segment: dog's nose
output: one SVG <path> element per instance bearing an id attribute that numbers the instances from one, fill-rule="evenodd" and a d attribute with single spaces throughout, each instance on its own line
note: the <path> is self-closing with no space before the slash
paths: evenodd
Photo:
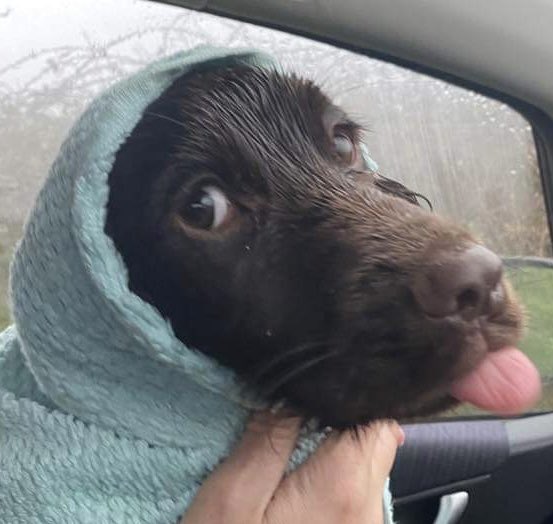
<path id="1" fill-rule="evenodd" d="M 411 288 L 417 302 L 427 315 L 440 318 L 458 314 L 466 320 L 472 320 L 478 316 L 490 314 L 503 299 L 503 291 L 500 282 L 502 274 L 502 263 L 499 257 L 491 251 L 480 245 L 473 245 L 463 252 L 455 254 L 442 254 L 437 256 L 435 261 L 423 271 L 416 275 Z"/>

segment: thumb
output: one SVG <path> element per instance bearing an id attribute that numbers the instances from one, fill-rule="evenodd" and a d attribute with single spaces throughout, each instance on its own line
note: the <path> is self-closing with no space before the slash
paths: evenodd
<path id="1" fill-rule="evenodd" d="M 210 523 L 220 522 L 220 516 L 224 514 L 229 523 L 243 524 L 260 521 L 284 474 L 291 453 L 295 445 L 300 425 L 299 419 L 287 418 L 267 412 L 261 412 L 254 415 L 249 422 L 243 435 L 233 452 L 212 474 L 201 487 L 186 515 L 182 523 L 195 522 L 194 518 L 200 518 L 197 522 Z"/>

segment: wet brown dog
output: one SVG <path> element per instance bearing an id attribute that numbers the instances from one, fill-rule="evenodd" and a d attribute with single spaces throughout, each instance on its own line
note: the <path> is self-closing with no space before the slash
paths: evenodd
<path id="1" fill-rule="evenodd" d="M 486 353 L 518 339 L 521 326 L 521 312 L 502 275 L 500 259 L 475 241 L 465 230 L 418 206 L 414 193 L 366 168 L 360 147 L 361 128 L 310 82 L 295 77 L 246 67 L 192 73 L 174 83 L 158 101 L 154 102 L 118 154 L 110 179 L 107 229 L 128 266 L 131 289 L 160 310 L 170 320 L 178 337 L 186 344 L 212 356 L 258 386 L 272 402 L 281 400 L 305 417 L 318 417 L 322 424 L 343 428 L 385 417 L 399 418 L 432 413 L 454 402 L 447 389 L 453 380 L 480 363 Z"/>

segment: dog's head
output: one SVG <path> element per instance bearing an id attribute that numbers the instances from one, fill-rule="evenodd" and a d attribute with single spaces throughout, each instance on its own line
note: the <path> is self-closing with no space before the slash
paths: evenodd
<path id="1" fill-rule="evenodd" d="M 302 79 L 252 67 L 242 66 L 191 73 L 176 81 L 148 110 L 117 156 L 111 175 L 106 232 L 112 237 L 128 268 L 131 290 L 160 309 L 184 343 L 214 357 L 260 389 L 270 401 L 282 401 L 305 417 L 318 417 L 323 424 L 345 427 L 383 417 L 399 418 L 433 412 L 453 402 L 447 391 L 451 382 L 478 364 L 487 353 L 518 339 L 522 315 L 502 274 L 500 259 L 475 241 L 465 230 L 418 206 L 414 192 L 366 168 L 361 145 L 361 128 L 327 98 L 316 85 Z"/>

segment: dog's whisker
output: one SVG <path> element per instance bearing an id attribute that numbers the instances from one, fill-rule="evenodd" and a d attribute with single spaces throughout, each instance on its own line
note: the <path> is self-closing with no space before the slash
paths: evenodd
<path id="1" fill-rule="evenodd" d="M 337 352 L 333 352 L 324 354 L 307 361 L 293 369 L 283 376 L 269 384 L 269 386 L 264 389 L 264 393 L 269 396 L 276 392 L 280 388 L 294 378 L 311 369 L 322 362 L 336 356 Z"/>
<path id="2" fill-rule="evenodd" d="M 277 366 L 293 357 L 301 355 L 321 348 L 322 346 L 321 342 L 308 342 L 291 348 L 278 354 L 255 372 L 253 380 L 257 382 Z"/>
<path id="3" fill-rule="evenodd" d="M 186 127 L 183 122 L 181 122 L 177 120 L 166 115 L 154 112 L 149 111 L 145 111 L 145 115 L 151 116 L 164 120 L 171 122 L 177 125 L 186 129 Z"/>

